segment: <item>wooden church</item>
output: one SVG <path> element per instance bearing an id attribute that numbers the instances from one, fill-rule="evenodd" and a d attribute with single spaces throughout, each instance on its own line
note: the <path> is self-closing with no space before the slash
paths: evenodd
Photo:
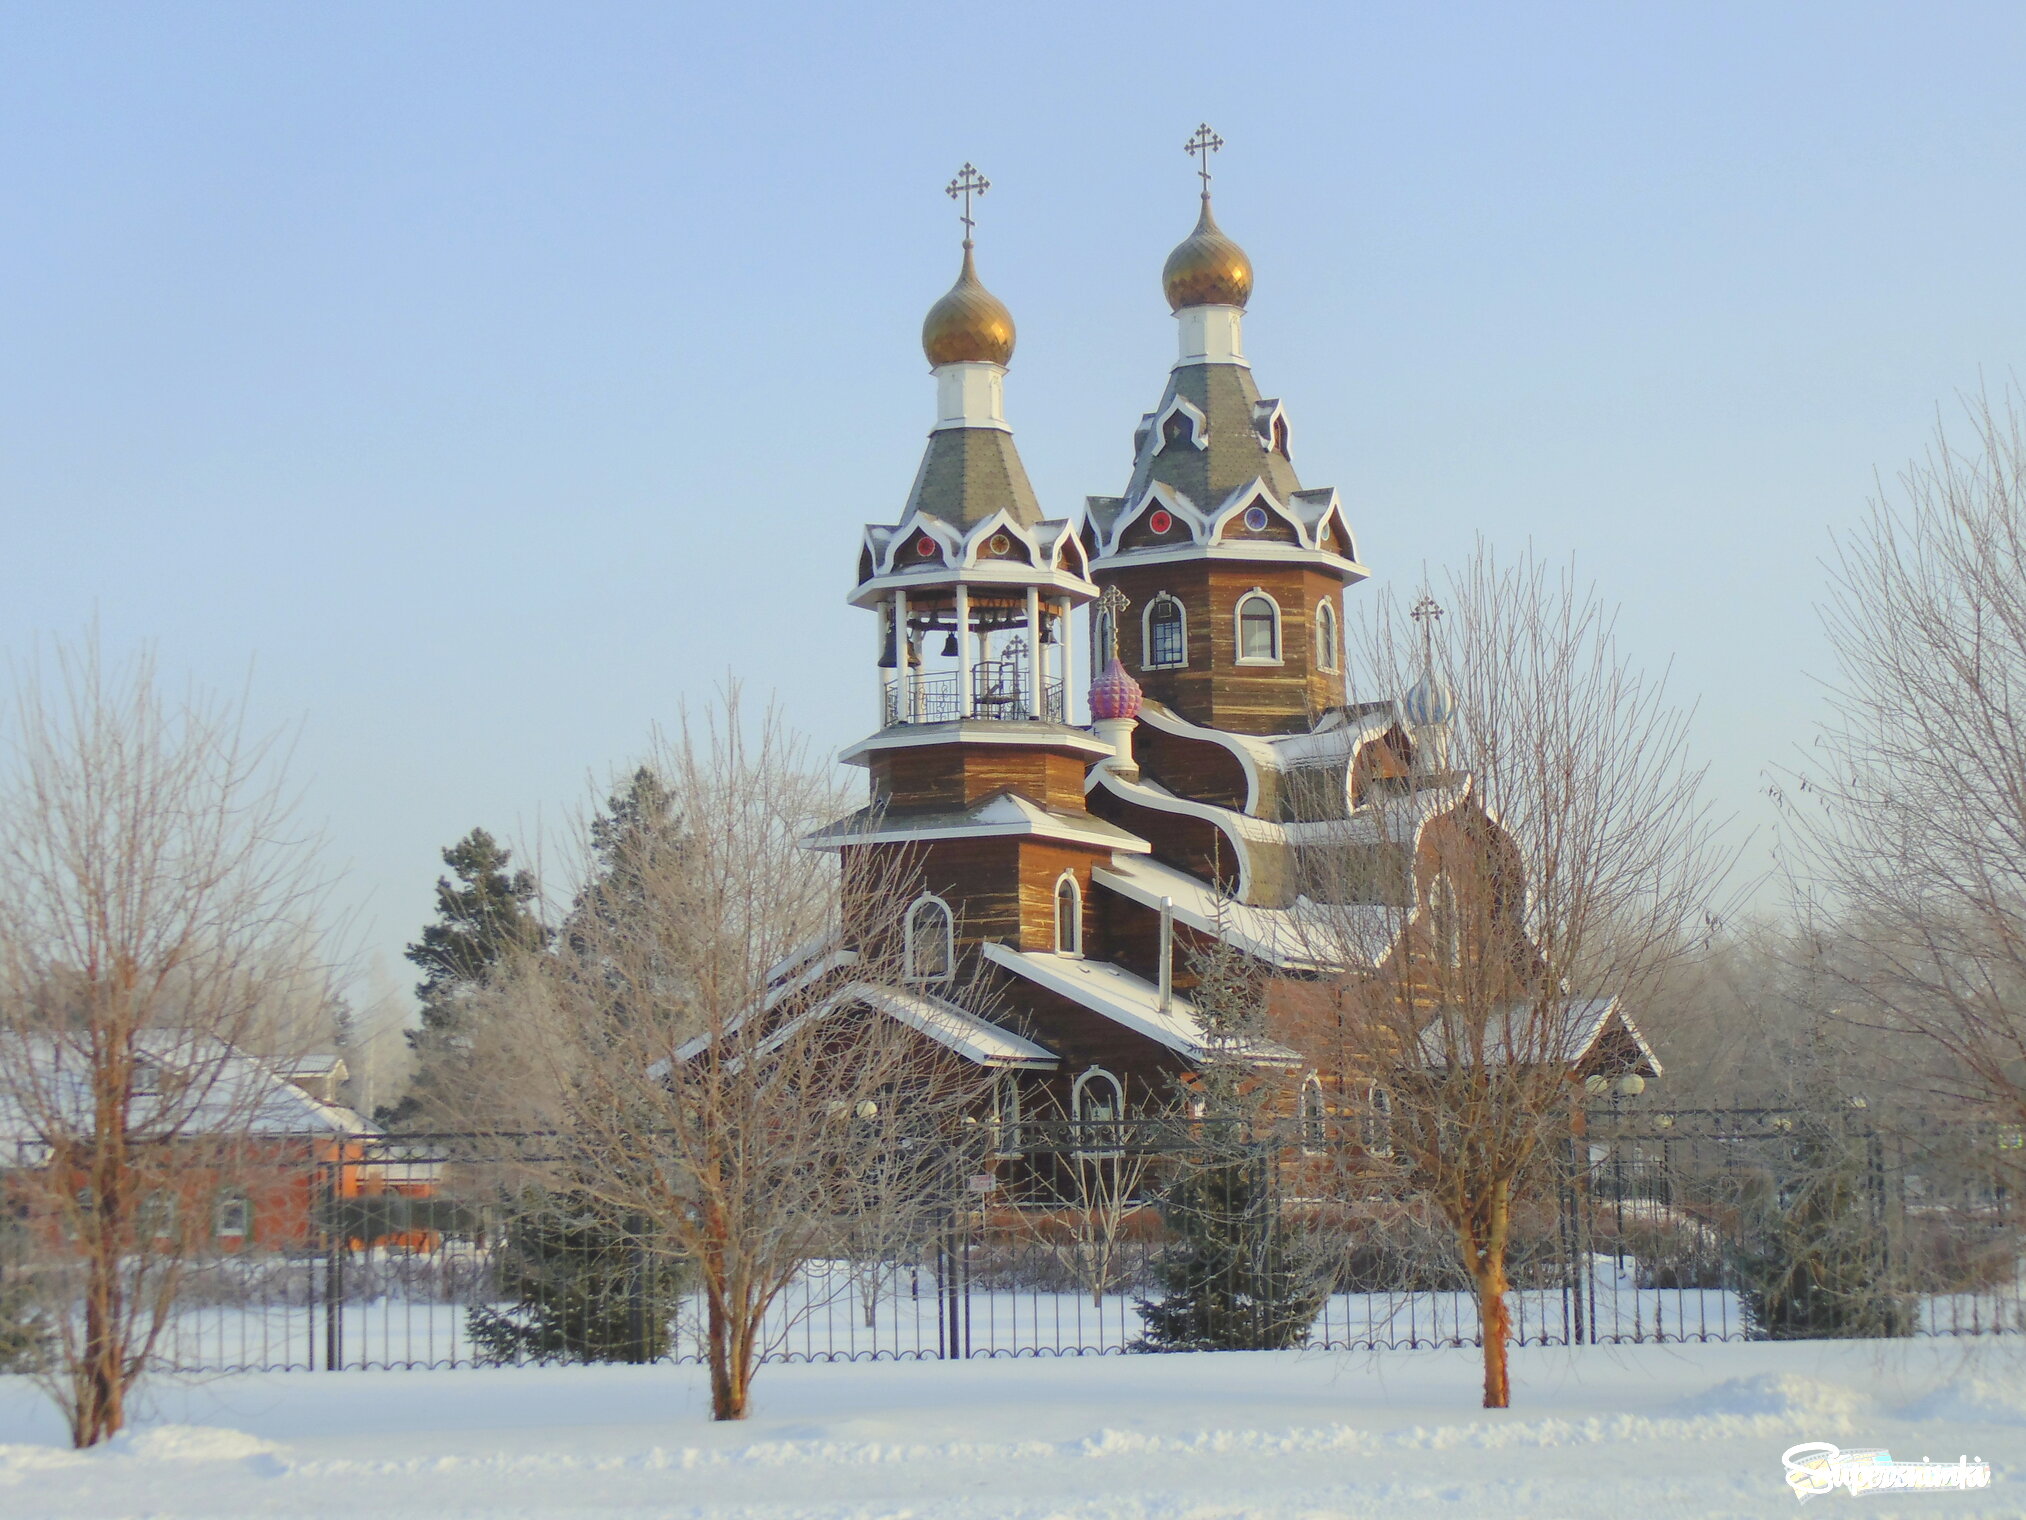
<path id="1" fill-rule="evenodd" d="M 905 913 L 915 1028 L 997 1074 L 1000 1116 L 1092 1120 L 1173 1110 L 1211 1048 L 1211 1034 L 1189 996 L 1202 947 L 1219 940 L 1259 963 L 1270 988 L 1294 991 L 1342 968 L 1319 965 L 1302 927 L 1304 830 L 1320 815 L 1340 848 L 1368 852 L 1373 869 L 1332 878 L 1369 883 L 1373 959 L 1422 952 L 1396 926 L 1434 920 L 1447 870 L 1487 837 L 1467 781 L 1440 764 L 1450 698 L 1432 670 L 1399 698 L 1347 701 L 1342 597 L 1368 575 L 1338 492 L 1298 478 L 1286 408 L 1261 392 L 1242 340 L 1254 266 L 1212 214 L 1206 127 L 1189 146 L 1203 156 L 1201 214 L 1161 272 L 1179 350 L 1156 406 L 1140 419 L 1123 494 L 1088 498 L 1081 514 L 1044 509 L 1029 482 L 1004 411 L 1016 327 L 976 272 L 969 200 L 987 186 L 968 165 L 949 190 L 965 198 L 965 237 L 957 283 L 929 309 L 921 338 L 936 386 L 936 421 L 898 521 L 866 528 L 850 602 L 877 620 L 880 726 L 841 757 L 869 771 L 871 804 L 815 841 L 836 850 L 903 850 L 919 867 L 922 891 Z M 1325 1101 L 1314 1070 L 1342 1071 L 1289 1020 L 1246 1053 L 1302 1101 Z M 1651 1053 L 1615 1008 L 1601 1012 L 1579 1058 L 1654 1073 Z M 1088 724 L 1070 704 L 1072 642 L 1089 639 Z M 983 979 L 990 1016 L 950 1000 Z"/>

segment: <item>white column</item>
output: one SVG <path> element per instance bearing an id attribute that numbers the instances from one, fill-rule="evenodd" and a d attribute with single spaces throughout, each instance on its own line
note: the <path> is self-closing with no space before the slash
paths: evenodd
<path id="1" fill-rule="evenodd" d="M 1058 649 L 1057 656 L 1058 675 L 1062 693 L 1062 721 L 1069 722 L 1069 700 L 1071 665 L 1071 634 L 1073 610 L 1071 602 L 1065 597 L 1059 604 L 1057 624 Z"/>
<path id="2" fill-rule="evenodd" d="M 972 661 L 970 631 L 968 587 L 960 582 L 955 589 L 954 615 L 956 624 L 956 645 L 959 657 L 957 711 L 960 719 L 971 717 Z"/>
<path id="3" fill-rule="evenodd" d="M 898 697 L 896 711 L 897 721 L 912 722 L 915 715 L 915 699 L 918 687 L 911 677 L 908 661 L 907 600 L 905 589 L 897 587 L 895 593 L 894 612 L 896 676 Z"/>
<path id="4" fill-rule="evenodd" d="M 1026 607 L 1028 630 L 1028 707 L 1030 718 L 1042 716 L 1041 697 L 1041 670 L 1045 652 L 1042 647 L 1039 589 L 1031 584 L 1026 591 Z"/>
<path id="5" fill-rule="evenodd" d="M 878 723 L 881 728 L 888 724 L 890 711 L 897 711 L 893 704 L 892 673 L 876 664 L 879 681 L 880 709 Z M 886 654 L 886 643 L 889 631 L 888 622 L 892 612 L 891 605 L 883 603 L 879 605 L 875 628 L 879 639 L 875 661 L 883 660 Z M 896 660 L 898 660 L 898 648 L 896 644 Z"/>

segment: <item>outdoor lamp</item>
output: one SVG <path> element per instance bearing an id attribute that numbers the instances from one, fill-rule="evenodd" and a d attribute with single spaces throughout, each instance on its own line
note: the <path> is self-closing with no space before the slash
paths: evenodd
<path id="1" fill-rule="evenodd" d="M 1615 1092 L 1620 1096 L 1631 1097 L 1641 1094 L 1645 1087 L 1645 1079 L 1637 1073 L 1627 1073 L 1618 1077 L 1614 1085 Z"/>

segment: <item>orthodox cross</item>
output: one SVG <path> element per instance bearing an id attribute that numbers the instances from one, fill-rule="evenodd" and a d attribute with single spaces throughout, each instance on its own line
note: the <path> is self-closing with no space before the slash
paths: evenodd
<path id="1" fill-rule="evenodd" d="M 1424 671 L 1432 681 L 1434 665 L 1433 640 L 1436 626 L 1444 615 L 1444 610 L 1430 594 L 1424 593 L 1414 606 L 1410 614 L 1421 630 L 1424 656 Z"/>
<path id="2" fill-rule="evenodd" d="M 1224 145 L 1224 140 L 1211 129 L 1207 123 L 1202 123 L 1185 145 L 1185 151 L 1199 162 L 1198 172 L 1202 182 L 1202 196 L 1207 200 L 1210 193 L 1210 156 Z"/>
<path id="3" fill-rule="evenodd" d="M 973 196 L 981 198 L 990 188 L 990 182 L 967 161 L 958 174 L 946 188 L 946 192 L 953 200 L 961 197 L 963 205 L 961 220 L 965 228 L 965 247 L 971 246 L 975 222 L 972 213 Z"/>
<path id="4" fill-rule="evenodd" d="M 1106 588 L 1097 604 L 1102 620 L 1101 625 L 1106 645 L 1105 653 L 1107 662 L 1118 657 L 1119 628 L 1122 616 L 1131 603 L 1115 583 Z"/>

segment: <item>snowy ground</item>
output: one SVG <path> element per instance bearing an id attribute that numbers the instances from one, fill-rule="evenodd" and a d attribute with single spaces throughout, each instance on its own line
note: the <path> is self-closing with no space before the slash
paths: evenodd
<path id="1" fill-rule="evenodd" d="M 1790 1516 L 1799 1506 L 1783 1485 L 1780 1452 L 1803 1439 L 1890 1448 L 1896 1458 L 1980 1456 L 1994 1463 L 1994 1486 L 1984 1492 L 1811 1500 L 1808 1516 L 2017 1518 L 2026 1515 L 2026 1344 L 2007 1341 L 1598 1347 L 1517 1352 L 1516 1409 L 1492 1415 L 1477 1409 L 1475 1352 L 1221 1354 L 944 1363 L 768 1366 L 758 1382 L 755 1417 L 740 1426 L 710 1425 L 699 1371 L 673 1367 L 260 1374 L 157 1386 L 144 1422 L 103 1452 L 73 1455 L 36 1390 L 0 1377 L 0 1517 L 174 1517 L 730 1516 L 790 1520 L 926 1517 L 1102 1520 L 1441 1516 L 1519 1520 Z"/>

